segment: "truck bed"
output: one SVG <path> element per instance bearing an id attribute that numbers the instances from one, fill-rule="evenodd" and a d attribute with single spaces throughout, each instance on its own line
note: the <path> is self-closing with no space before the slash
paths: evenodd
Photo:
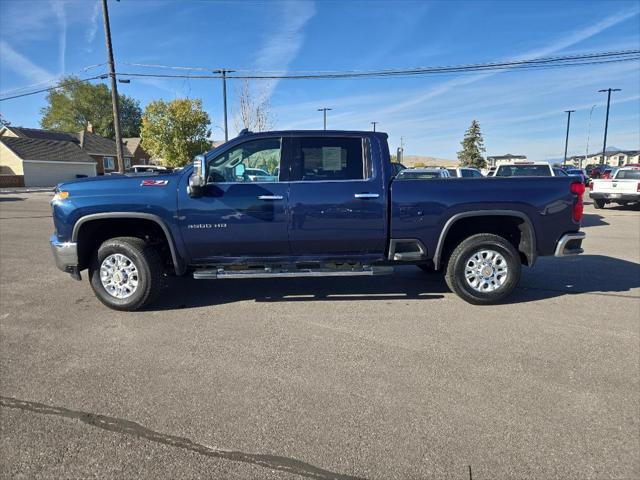
<path id="1" fill-rule="evenodd" d="M 577 231 L 580 225 L 572 220 L 571 210 L 575 199 L 570 190 L 570 184 L 577 182 L 574 177 L 513 177 L 507 178 L 424 180 L 394 181 L 391 185 L 391 209 L 390 234 L 392 239 L 419 239 L 426 248 L 428 256 L 433 258 L 440 237 L 448 222 L 457 217 L 485 211 L 488 215 L 498 215 L 502 212 L 511 211 L 530 223 L 535 233 L 536 252 L 540 255 L 552 255 L 558 240 L 564 233 Z M 567 193 L 558 195 L 563 190 Z"/>

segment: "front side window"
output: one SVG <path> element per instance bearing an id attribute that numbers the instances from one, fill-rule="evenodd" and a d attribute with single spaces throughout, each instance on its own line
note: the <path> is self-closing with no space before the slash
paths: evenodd
<path id="1" fill-rule="evenodd" d="M 252 182 L 256 183 L 273 182 L 278 182 L 279 178 L 281 155 L 281 138 L 270 138 L 249 141 L 232 148 L 221 155 L 209 161 L 207 165 L 207 183 L 237 183 Z"/>
<path id="2" fill-rule="evenodd" d="M 115 170 L 115 161 L 114 157 L 103 157 L 103 166 L 104 170 Z"/>
<path id="3" fill-rule="evenodd" d="M 294 139 L 292 173 L 291 181 L 324 181 L 347 180 L 362 180 L 370 177 L 370 167 L 363 157 L 363 140 L 359 138 L 315 137 Z"/>

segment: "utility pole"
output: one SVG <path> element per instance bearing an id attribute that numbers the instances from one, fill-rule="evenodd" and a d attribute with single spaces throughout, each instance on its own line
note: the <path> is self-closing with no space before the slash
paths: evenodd
<path id="1" fill-rule="evenodd" d="M 326 108 L 319 108 L 318 111 L 322 111 L 323 113 L 323 120 L 324 130 L 326 130 L 327 124 L 326 120 L 327 118 L 327 111 L 331 111 L 333 109 L 329 108 Z"/>
<path id="2" fill-rule="evenodd" d="M 218 70 L 214 70 L 213 73 L 222 74 L 223 97 L 224 119 L 224 128 L 225 142 L 229 141 L 228 140 L 228 124 L 227 101 L 227 90 L 226 85 L 227 73 L 231 73 L 236 72 L 233 70 L 222 69 Z"/>
<path id="3" fill-rule="evenodd" d="M 563 166 L 566 165 L 567 157 L 568 142 L 569 136 L 569 131 L 570 123 L 571 113 L 575 112 L 575 110 L 566 110 L 568 111 L 564 111 L 568 114 L 567 118 L 567 122 L 566 137 L 564 155 Z"/>
<path id="4" fill-rule="evenodd" d="M 596 106 L 597 105 L 593 104 L 590 110 L 588 126 L 587 138 L 586 145 L 586 149 L 584 161 L 586 165 L 586 162 L 588 157 L 589 151 L 590 134 L 591 126 L 592 115 L 593 111 Z M 583 167 L 582 163 L 581 161 L 580 168 L 582 169 Z"/>
<path id="5" fill-rule="evenodd" d="M 380 122 L 372 121 L 371 123 L 373 126 L 373 132 L 376 132 L 376 125 Z"/>
<path id="6" fill-rule="evenodd" d="M 113 110 L 116 151 L 118 163 L 118 171 L 124 174 L 124 162 L 121 135 L 119 115 L 119 99 L 117 89 L 117 85 L 112 47 L 110 27 L 109 17 L 107 4 L 107 0 L 102 0 L 102 5 L 104 26 L 107 52 L 108 58 L 109 74 L 111 86 L 112 106 Z"/>
<path id="7" fill-rule="evenodd" d="M 612 92 L 621 91 L 621 89 L 615 89 L 610 88 L 604 89 L 598 91 L 599 93 L 608 92 L 607 99 L 607 104 L 605 124 L 604 137 L 603 148 L 602 153 L 601 164 L 605 164 L 606 149 L 607 137 L 608 125 L 610 105 L 611 94 Z"/>

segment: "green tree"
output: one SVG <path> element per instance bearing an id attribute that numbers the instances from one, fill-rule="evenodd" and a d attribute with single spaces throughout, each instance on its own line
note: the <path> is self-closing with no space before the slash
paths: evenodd
<path id="1" fill-rule="evenodd" d="M 482 154 L 486 150 L 484 146 L 484 141 L 480 129 L 479 123 L 474 119 L 465 134 L 464 138 L 461 143 L 463 149 L 457 153 L 458 158 L 462 166 L 469 166 L 481 169 L 486 167 L 486 161 Z"/>
<path id="2" fill-rule="evenodd" d="M 208 114 L 202 109 L 202 101 L 198 99 L 176 99 L 169 102 L 160 100 L 149 103 L 143 112 L 141 135 L 143 148 L 154 157 L 163 159 L 170 166 L 183 166 L 190 162 L 194 156 L 210 148 L 210 144 L 207 139 L 211 133 L 208 128 L 210 121 Z"/>
<path id="3" fill-rule="evenodd" d="M 82 81 L 76 77 L 70 76 L 62 80 L 59 87 L 49 92 L 47 96 L 47 105 L 41 111 L 42 117 L 40 121 L 42 128 L 59 131 L 76 132 L 84 129 L 90 122 L 96 134 L 109 138 L 115 137 L 111 96 L 110 90 L 103 84 L 92 84 Z M 138 101 L 125 95 L 119 95 L 121 133 L 123 137 L 135 137 L 140 135 L 141 118 L 142 112 Z"/>

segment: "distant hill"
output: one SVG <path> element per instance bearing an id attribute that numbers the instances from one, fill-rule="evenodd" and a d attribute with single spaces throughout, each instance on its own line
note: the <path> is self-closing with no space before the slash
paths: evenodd
<path id="1" fill-rule="evenodd" d="M 459 164 L 459 160 L 451 160 L 434 157 L 427 156 L 413 155 L 404 155 L 402 164 L 408 167 L 413 167 L 417 164 L 423 164 L 428 167 L 439 166 L 453 167 Z"/>

